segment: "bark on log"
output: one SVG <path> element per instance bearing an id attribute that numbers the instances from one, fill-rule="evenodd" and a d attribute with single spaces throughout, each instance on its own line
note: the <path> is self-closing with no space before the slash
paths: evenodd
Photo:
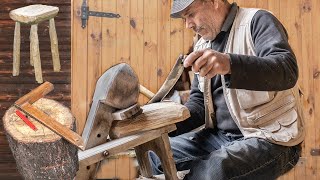
<path id="1" fill-rule="evenodd" d="M 11 107 L 5 114 L 3 118 L 3 122 L 10 147 L 16 161 L 19 172 L 26 179 L 73 179 L 75 176 L 78 169 L 78 163 L 77 148 L 32 118 L 27 118 L 37 127 L 38 131 L 34 131 L 23 122 L 15 113 L 16 109 L 15 107 Z M 32 104 L 36 107 L 55 119 L 68 128 L 75 130 L 75 120 L 70 111 L 70 110 L 57 102 L 53 100 L 43 98 Z"/>

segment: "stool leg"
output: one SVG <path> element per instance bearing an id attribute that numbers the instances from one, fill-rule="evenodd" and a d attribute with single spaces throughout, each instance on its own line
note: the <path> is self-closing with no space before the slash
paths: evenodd
<path id="1" fill-rule="evenodd" d="M 55 72 L 59 72 L 61 68 L 59 54 L 58 45 L 58 41 L 56 31 L 54 18 L 53 18 L 49 20 L 49 29 L 51 45 L 52 58 L 53 62 L 53 67 Z"/>
<path id="2" fill-rule="evenodd" d="M 37 30 L 38 30 L 38 26 L 39 25 L 35 24 L 31 26 L 30 39 L 31 40 L 30 45 L 31 52 L 30 53 L 31 59 L 32 59 L 34 64 L 35 76 L 36 80 L 38 83 L 42 83 L 43 82 L 41 66 L 40 56 L 39 45 L 38 35 Z"/>
<path id="3" fill-rule="evenodd" d="M 34 66 L 33 53 L 33 48 L 32 43 L 33 39 L 32 41 L 33 37 L 32 36 L 33 30 L 32 32 L 32 27 L 31 25 L 30 36 L 29 34 L 30 46 L 30 65 L 33 66 Z"/>
<path id="4" fill-rule="evenodd" d="M 20 71 L 20 45 L 21 41 L 20 34 L 20 23 L 18 22 L 16 22 L 15 25 L 14 37 L 13 54 L 13 76 L 18 76 Z"/>

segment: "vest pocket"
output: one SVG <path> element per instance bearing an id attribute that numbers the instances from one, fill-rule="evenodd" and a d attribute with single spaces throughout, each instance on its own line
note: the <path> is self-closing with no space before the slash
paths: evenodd
<path id="1" fill-rule="evenodd" d="M 275 119 L 271 122 L 269 122 L 266 124 L 259 125 L 258 127 L 262 130 L 266 137 L 275 141 L 282 142 L 287 142 L 294 138 L 296 138 L 299 133 L 298 130 L 299 129 L 298 124 L 298 117 L 297 112 L 294 107 L 292 109 L 283 114 Z"/>
<path id="2" fill-rule="evenodd" d="M 278 117 L 285 113 L 291 109 L 295 107 L 295 99 L 293 95 L 289 95 L 273 103 L 271 103 L 267 106 L 259 110 L 258 112 L 248 116 L 247 118 L 247 122 L 251 125 L 255 126 L 266 123 L 269 121 Z"/>
<path id="3" fill-rule="evenodd" d="M 275 92 L 273 91 L 253 91 L 249 90 L 237 89 L 236 92 L 238 101 L 241 109 L 247 109 L 255 107 L 266 103 L 271 101 L 274 97 L 275 96 Z"/>

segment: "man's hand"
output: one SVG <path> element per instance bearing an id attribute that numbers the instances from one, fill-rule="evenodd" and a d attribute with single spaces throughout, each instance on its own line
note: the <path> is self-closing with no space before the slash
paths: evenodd
<path id="1" fill-rule="evenodd" d="M 192 66 L 192 70 L 197 73 L 198 71 L 200 76 L 209 78 L 209 79 L 213 77 L 217 74 L 223 75 L 232 73 L 231 72 L 230 63 L 230 56 L 227 54 L 222 53 L 215 51 L 211 49 L 203 49 L 205 50 L 195 51 L 188 55 L 186 59 L 184 61 L 184 67 L 187 67 Z"/>

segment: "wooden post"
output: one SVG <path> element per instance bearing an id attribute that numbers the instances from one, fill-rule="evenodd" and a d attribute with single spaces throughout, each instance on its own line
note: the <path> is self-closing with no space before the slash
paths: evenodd
<path id="1" fill-rule="evenodd" d="M 14 37 L 13 58 L 13 76 L 18 76 L 20 71 L 20 46 L 21 42 L 20 29 L 20 23 L 18 22 L 16 22 L 15 25 Z"/>
<path id="2" fill-rule="evenodd" d="M 34 67 L 36 81 L 39 83 L 42 83 L 43 81 L 42 75 L 41 62 L 40 58 L 39 43 L 37 29 L 38 31 L 38 24 L 34 24 L 31 26 L 30 39 L 30 52 L 31 50 L 30 59 L 30 63 L 32 63 L 33 61 Z"/>
<path id="3" fill-rule="evenodd" d="M 53 62 L 53 67 L 55 72 L 59 72 L 61 68 L 59 55 L 58 44 L 57 34 L 56 31 L 54 18 L 51 18 L 49 21 L 49 30 L 51 45 L 52 58 Z"/>
<path id="4" fill-rule="evenodd" d="M 31 118 L 28 119 L 36 126 L 37 130 L 35 131 L 26 125 L 15 113 L 17 109 L 15 107 L 11 107 L 4 115 L 3 120 L 4 128 L 8 139 L 9 145 L 16 161 L 19 172 L 26 179 L 73 179 L 75 176 L 78 169 L 78 163 L 77 148 L 35 120 Z M 66 127 L 75 131 L 75 119 L 72 115 L 69 109 L 55 101 L 43 98 L 35 102 L 33 105 L 61 123 Z"/>

